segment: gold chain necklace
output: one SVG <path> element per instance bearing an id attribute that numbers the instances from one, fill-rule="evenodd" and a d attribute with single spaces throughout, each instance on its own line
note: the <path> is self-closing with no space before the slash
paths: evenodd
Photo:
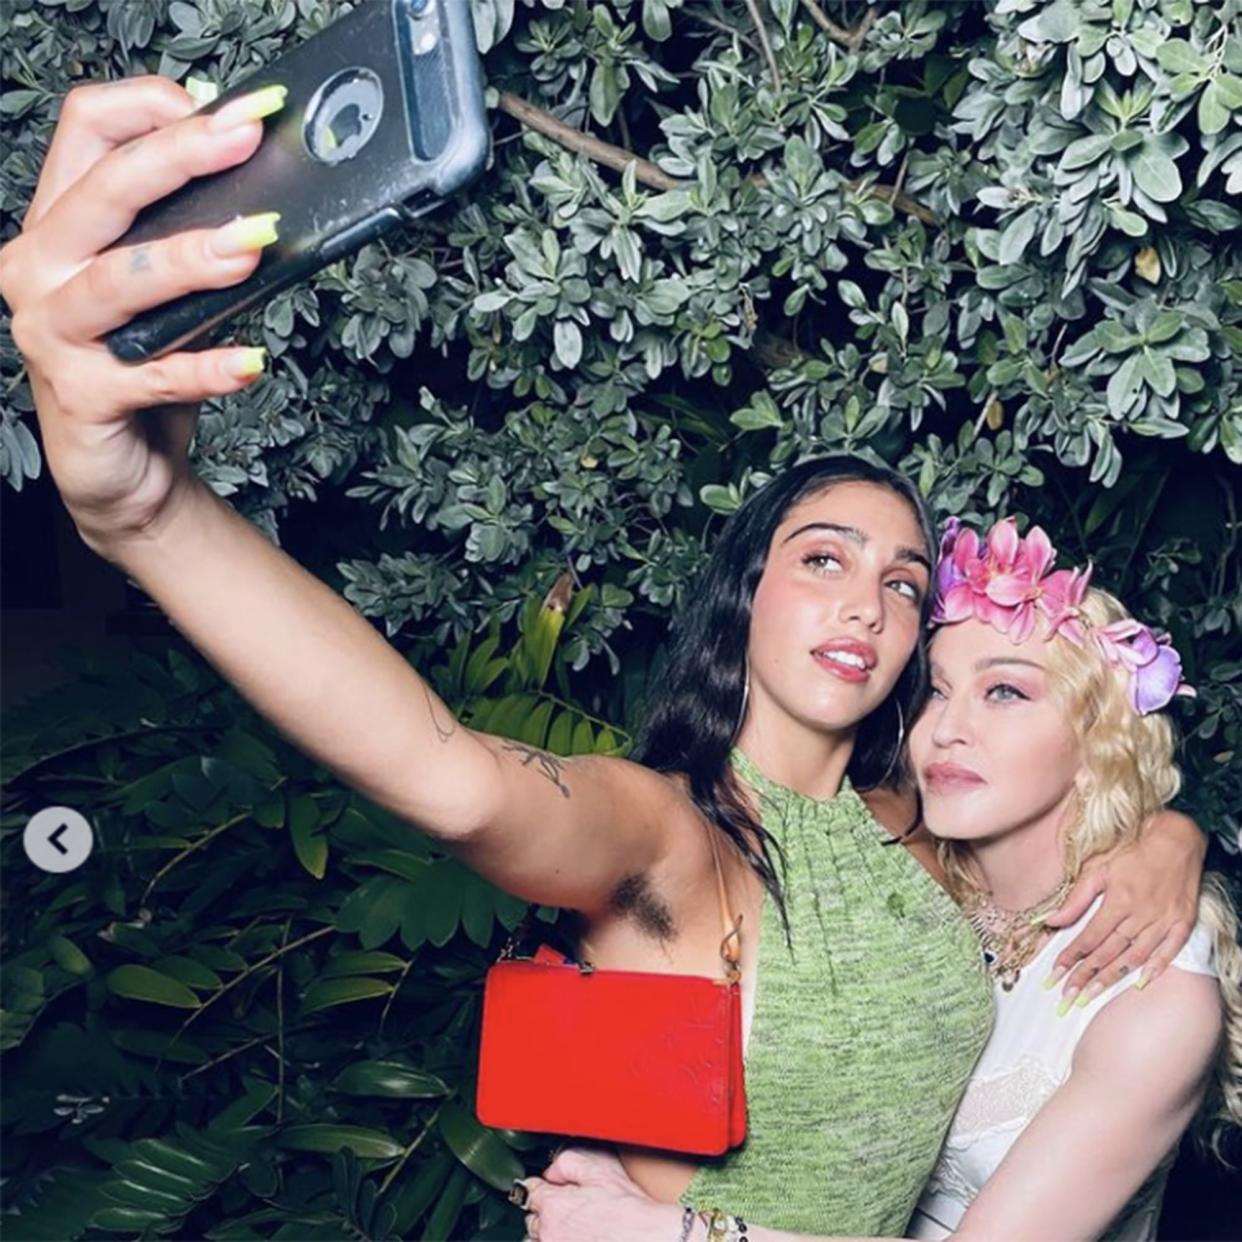
<path id="1" fill-rule="evenodd" d="M 1042 914 L 1047 914 L 1061 905 L 1071 886 L 1071 879 L 1067 875 L 1052 893 L 1026 909 L 1011 911 L 996 904 L 989 893 L 978 890 L 969 893 L 963 901 L 963 911 L 980 940 L 989 972 L 1001 985 L 1004 991 L 1011 991 L 1020 977 L 1021 971 L 1034 957 L 1046 932 L 1045 928 L 1032 924 L 1032 920 Z"/>

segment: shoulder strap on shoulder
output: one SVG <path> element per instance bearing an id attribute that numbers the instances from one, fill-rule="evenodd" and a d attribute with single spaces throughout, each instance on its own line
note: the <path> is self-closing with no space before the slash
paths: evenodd
<path id="1" fill-rule="evenodd" d="M 726 977 L 730 983 L 737 982 L 740 978 L 740 941 L 742 914 L 738 913 L 735 919 L 730 918 L 728 898 L 719 854 L 718 829 L 708 821 L 706 825 L 715 868 L 724 936 L 720 946 L 720 952 L 725 968 Z"/>

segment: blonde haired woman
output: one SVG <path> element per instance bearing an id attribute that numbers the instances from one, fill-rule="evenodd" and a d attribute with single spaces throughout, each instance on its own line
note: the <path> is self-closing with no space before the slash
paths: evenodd
<path id="1" fill-rule="evenodd" d="M 1204 882 L 1199 921 L 1172 968 L 1146 986 L 1138 942 L 1071 1004 L 1048 990 L 1051 966 L 1078 924 L 1051 934 L 1041 925 L 1088 859 L 1133 838 L 1146 817 L 1179 791 L 1172 725 L 1160 711 L 1184 687 L 1179 656 L 1166 640 L 1135 621 L 1113 597 L 1089 586 L 1089 572 L 1053 571 L 1054 549 L 1037 527 L 1023 540 L 1008 519 L 982 539 L 952 521 L 941 547 L 930 701 L 911 732 L 910 753 L 946 883 L 979 933 L 994 984 L 997 1023 L 974 1071 L 906 1236 L 929 1239 L 1154 1239 L 1166 1177 L 1184 1132 L 1198 1116 L 1208 1143 L 1219 1153 L 1222 1130 L 1242 1120 L 1242 963 L 1234 911 L 1218 878 Z M 797 1237 L 730 1215 L 731 1205 L 700 1213 L 656 1204 L 635 1194 L 618 1167 L 604 1156 L 571 1149 L 531 1186 L 539 1242 L 654 1241 L 770 1242 Z"/>
<path id="2" fill-rule="evenodd" d="M 1167 973 L 1150 988 L 1125 953 L 1116 970 L 1090 984 L 1072 1007 L 1051 997 L 1042 984 L 1072 927 L 1048 936 L 1033 923 L 1088 859 L 1133 838 L 1151 808 L 1166 805 L 1180 790 L 1172 723 L 1160 710 L 1180 691 L 1181 661 L 1169 642 L 1138 623 L 1113 596 L 1089 586 L 1089 573 L 1051 572 L 1054 551 L 1037 527 L 1023 541 L 1010 520 L 994 527 L 986 542 L 951 523 L 942 546 L 931 700 L 911 734 L 911 756 L 950 889 L 977 928 L 996 981 L 997 1018 L 909 1232 L 914 1237 L 1155 1238 L 1165 1181 L 1182 1135 L 1197 1113 L 1217 1151 L 1223 1126 L 1242 1119 L 1242 966 L 1235 914 L 1218 877 L 1206 877 L 1196 930 Z"/>

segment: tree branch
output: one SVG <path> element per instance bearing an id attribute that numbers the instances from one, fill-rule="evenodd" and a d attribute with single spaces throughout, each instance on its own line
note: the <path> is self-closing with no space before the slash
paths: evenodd
<path id="1" fill-rule="evenodd" d="M 568 125 L 541 108 L 508 91 L 501 91 L 499 101 L 500 109 L 526 126 L 604 166 L 623 172 L 629 163 L 635 162 L 637 181 L 660 191 L 689 188 L 693 183 L 671 177 L 653 163 L 630 152 Z M 751 351 L 760 364 L 770 369 L 794 365 L 810 356 L 792 343 L 772 333 L 760 330 L 755 336 Z M 939 223 L 933 212 L 896 187 L 873 183 L 867 188 L 870 194 L 887 199 L 897 208 L 931 225 Z M 758 187 L 768 184 L 763 174 L 756 174 L 749 179 Z M 860 188 L 860 181 L 846 179 L 843 183 L 856 193 Z"/>
<path id="2" fill-rule="evenodd" d="M 631 162 L 635 162 L 637 181 L 657 190 L 689 189 L 693 183 L 671 177 L 653 163 L 625 149 L 606 142 L 590 134 L 573 128 L 543 109 L 508 91 L 501 91 L 499 99 L 500 108 L 526 126 L 552 139 L 568 149 L 584 154 L 593 161 L 620 172 Z M 868 186 L 868 193 L 891 202 L 894 207 L 933 226 L 940 223 L 933 212 L 896 187 L 878 183 Z M 856 193 L 863 185 L 859 180 L 845 179 L 844 184 Z M 755 174 L 750 180 L 759 188 L 768 183 L 762 174 Z"/>
<path id="3" fill-rule="evenodd" d="M 783 88 L 779 70 L 768 37 L 763 18 L 758 6 L 757 0 L 745 0 L 772 79 L 773 88 L 775 92 L 780 93 Z"/>
<path id="4" fill-rule="evenodd" d="M 915 217 L 932 226 L 939 226 L 940 222 L 935 213 L 897 187 L 883 183 L 873 183 L 865 188 L 870 196 L 878 197 L 890 202 L 895 208 Z M 843 178 L 842 183 L 852 191 L 857 193 L 864 188 L 864 182 L 860 179 Z M 747 178 L 757 188 L 764 188 L 769 184 L 764 174 L 756 173 Z"/>
<path id="5" fill-rule="evenodd" d="M 685 17 L 737 38 L 757 53 L 761 54 L 762 50 L 756 41 L 743 31 L 711 16 L 690 8 L 684 8 L 680 11 Z"/>
<path id="6" fill-rule="evenodd" d="M 871 194 L 889 201 L 895 208 L 932 226 L 938 226 L 940 222 L 933 211 L 917 201 L 898 187 L 880 183 L 874 183 L 867 188 Z M 853 190 L 857 191 L 861 186 L 861 182 L 847 179 L 846 184 Z"/>
<path id="7" fill-rule="evenodd" d="M 671 177 L 653 163 L 622 148 L 606 142 L 588 133 L 574 129 L 543 109 L 508 91 L 501 91 L 498 103 L 501 109 L 524 125 L 552 139 L 567 148 L 585 155 L 595 162 L 622 173 L 630 162 L 636 163 L 637 180 L 650 187 L 662 191 L 687 188 L 689 184 Z"/>
<path id="8" fill-rule="evenodd" d="M 858 27 L 853 30 L 847 30 L 830 20 L 815 0 L 801 0 L 803 6 L 818 25 L 834 40 L 851 51 L 858 50 L 878 16 L 878 11 L 873 7 L 869 8 Z"/>

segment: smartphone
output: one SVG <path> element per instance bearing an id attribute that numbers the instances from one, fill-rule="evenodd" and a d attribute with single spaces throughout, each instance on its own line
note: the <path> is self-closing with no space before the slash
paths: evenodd
<path id="1" fill-rule="evenodd" d="M 481 69 L 468 0 L 363 0 L 352 12 L 232 87 L 202 109 L 212 113 L 234 98 L 276 83 L 288 88 L 284 109 L 264 121 L 265 135 L 254 155 L 242 165 L 193 181 L 144 209 L 114 246 L 132 246 L 188 230 L 220 226 L 241 215 L 279 211 L 279 240 L 265 248 L 259 267 L 247 280 L 229 288 L 196 291 L 143 312 L 105 338 L 110 351 L 123 362 L 142 362 L 211 338 L 231 318 L 402 223 L 427 212 L 479 175 L 490 147 Z"/>

